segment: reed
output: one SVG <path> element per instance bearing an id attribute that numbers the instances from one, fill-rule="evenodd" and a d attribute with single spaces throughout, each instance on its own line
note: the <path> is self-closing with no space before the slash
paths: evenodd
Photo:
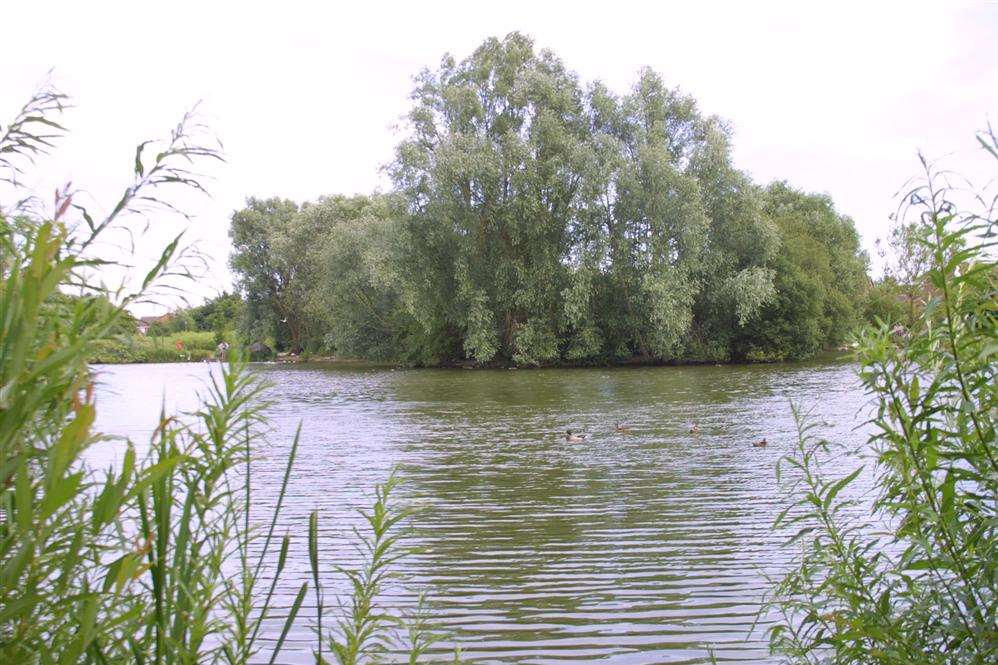
<path id="1" fill-rule="evenodd" d="M 95 271 L 119 264 L 117 257 L 102 255 L 102 238 L 120 232 L 135 234 L 138 215 L 175 209 L 161 194 L 165 186 L 203 189 L 192 165 L 222 156 L 206 141 L 195 114 L 187 114 L 163 143 L 141 142 L 135 153 L 133 180 L 107 216 L 97 219 L 74 201 L 70 186 L 57 190 L 51 210 L 19 184 L 32 163 L 43 156 L 63 130 L 56 118 L 68 101 L 51 87 L 42 87 L 0 135 L 0 180 L 19 194 L 14 204 L 0 209 L 0 579 L 0 663 L 242 664 L 266 657 L 276 663 L 308 593 L 308 582 L 301 584 L 289 609 L 278 614 L 273 602 L 291 551 L 291 538 L 277 529 L 300 440 L 300 426 L 289 446 L 283 479 L 272 518 L 259 528 L 252 519 L 254 452 L 265 436 L 263 385 L 251 372 L 237 349 L 212 377 L 194 414 L 161 414 L 146 456 L 139 458 L 131 441 L 117 441 L 125 449 L 120 464 L 100 471 L 87 465 L 87 450 L 106 438 L 95 431 L 94 379 L 87 361 L 125 315 L 125 307 L 173 287 L 174 279 L 192 276 L 179 233 L 143 273 L 137 290 L 93 286 Z M 377 593 L 399 551 L 398 526 L 407 514 L 388 505 L 389 495 L 399 482 L 394 474 L 379 490 L 370 518 L 369 564 L 359 572 L 347 571 L 354 590 L 341 641 L 328 637 L 332 650 L 358 662 L 375 653 L 379 627 L 393 619 L 374 610 Z M 262 648 L 264 622 L 280 618 L 281 633 Z M 312 523 L 309 556 L 316 571 L 321 561 Z M 314 578 L 322 617 L 322 590 Z"/>

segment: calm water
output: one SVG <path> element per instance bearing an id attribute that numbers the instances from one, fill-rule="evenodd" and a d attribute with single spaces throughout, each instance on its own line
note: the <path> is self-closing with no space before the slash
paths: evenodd
<path id="1" fill-rule="evenodd" d="M 281 523 L 292 532 L 295 557 L 281 585 L 284 605 L 308 575 L 306 538 L 308 513 L 318 507 L 328 602 L 345 587 L 331 566 L 356 562 L 351 527 L 358 524 L 355 509 L 369 505 L 373 486 L 399 464 L 407 481 L 401 495 L 422 510 L 411 539 L 422 551 L 401 563 L 404 579 L 385 594 L 388 604 L 410 606 L 419 590 L 426 591 L 432 619 L 451 636 L 440 647 L 448 651 L 459 644 L 467 661 L 542 663 L 600 660 L 615 663 L 707 663 L 709 646 L 721 661 L 770 662 L 764 639 L 765 616 L 752 632 L 767 576 L 785 568 L 788 555 L 769 526 L 784 504 L 775 484 L 774 464 L 795 445 L 790 399 L 814 408 L 814 417 L 830 422 L 822 434 L 855 444 L 866 438 L 859 426 L 866 401 L 849 363 L 827 362 L 795 365 L 527 371 L 392 370 L 272 365 L 255 366 L 270 383 L 272 433 L 255 470 L 259 515 L 268 515 L 295 426 L 303 422 L 301 446 Z M 146 440 L 161 405 L 180 410 L 193 408 L 210 370 L 208 365 L 100 366 L 99 427 L 106 432 Z M 283 661 L 308 663 L 312 647 L 312 595 Z M 112 444 L 94 452 L 98 463 L 118 456 L 120 447 Z M 584 443 L 566 443 L 563 433 L 569 427 L 589 434 Z M 614 433 L 616 419 L 632 425 L 632 434 Z M 751 448 L 750 441 L 767 437 L 768 448 Z M 687 433 L 692 421 L 700 423 L 700 434 Z"/>

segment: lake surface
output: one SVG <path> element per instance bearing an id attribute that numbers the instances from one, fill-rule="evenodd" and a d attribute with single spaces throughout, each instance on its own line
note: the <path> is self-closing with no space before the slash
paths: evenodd
<path id="1" fill-rule="evenodd" d="M 513 371 L 409 370 L 263 364 L 253 366 L 269 383 L 271 434 L 254 469 L 258 515 L 268 516 L 296 425 L 302 423 L 301 446 L 280 523 L 293 534 L 293 558 L 281 584 L 283 607 L 309 574 L 306 537 L 309 511 L 318 507 L 328 606 L 345 587 L 333 565 L 356 565 L 356 509 L 370 505 L 373 489 L 397 465 L 406 480 L 399 497 L 420 510 L 409 541 L 421 549 L 398 565 L 403 578 L 386 591 L 386 604 L 412 607 L 419 592 L 426 591 L 430 619 L 449 636 L 437 648 L 448 653 L 458 644 L 466 662 L 564 663 L 597 660 L 612 663 L 703 663 L 713 648 L 719 662 L 770 662 L 764 632 L 769 619 L 757 616 L 767 577 L 785 569 L 790 556 L 769 526 L 784 504 L 773 474 L 778 458 L 792 450 L 797 436 L 789 401 L 811 408 L 824 436 L 859 445 L 867 436 L 860 426 L 867 403 L 850 362 L 828 361 L 803 364 Z M 169 411 L 193 408 L 211 369 L 207 364 L 99 366 L 98 428 L 145 442 L 164 403 Z M 312 662 L 314 599 L 311 593 L 281 661 Z M 120 455 L 121 444 L 107 444 L 94 452 L 94 462 L 103 463 Z M 589 435 L 583 443 L 566 443 L 563 432 L 570 428 Z M 613 431 L 617 419 L 632 426 L 630 435 Z M 269 630 L 275 638 L 282 622 L 274 620 Z M 768 448 L 749 446 L 766 436 Z M 691 422 L 699 423 L 699 434 L 688 433 Z"/>

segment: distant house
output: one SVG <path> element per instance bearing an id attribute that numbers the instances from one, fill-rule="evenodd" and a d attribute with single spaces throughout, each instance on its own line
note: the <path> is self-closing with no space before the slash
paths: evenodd
<path id="1" fill-rule="evenodd" d="M 156 323 L 165 323 L 171 318 L 172 314 L 165 314 L 167 315 L 155 316 L 150 316 L 140 317 L 137 321 L 137 332 L 142 335 L 147 335 L 151 326 Z"/>

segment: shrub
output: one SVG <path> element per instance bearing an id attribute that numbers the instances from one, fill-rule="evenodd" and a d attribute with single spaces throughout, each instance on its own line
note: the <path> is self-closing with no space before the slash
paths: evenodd
<path id="1" fill-rule="evenodd" d="M 906 196 L 907 212 L 917 215 L 921 227 L 916 235 L 928 258 L 925 282 L 931 285 L 927 303 L 907 330 L 883 324 L 864 333 L 860 340 L 861 380 L 877 405 L 870 444 L 877 459 L 873 516 L 849 491 L 862 469 L 831 477 L 822 462 L 834 453 L 837 461 L 848 458 L 812 434 L 813 427 L 802 417 L 797 453 L 781 462 L 793 472 L 785 482 L 795 501 L 777 519 L 777 526 L 794 528 L 793 542 L 803 547 L 797 566 L 776 584 L 771 601 L 783 618 L 769 630 L 772 649 L 797 662 L 874 663 L 992 663 L 998 661 L 998 460 L 996 442 L 998 327 L 998 275 L 994 254 L 996 225 L 991 209 L 983 216 L 959 212 L 943 177 L 926 164 L 926 179 Z M 998 141 L 992 132 L 980 137 L 985 147 L 998 158 Z"/>
<path id="2" fill-rule="evenodd" d="M 867 321 L 874 323 L 878 321 L 890 323 L 909 323 L 909 306 L 906 302 L 899 286 L 890 279 L 886 278 L 868 288 L 864 301 L 864 316 Z"/>

